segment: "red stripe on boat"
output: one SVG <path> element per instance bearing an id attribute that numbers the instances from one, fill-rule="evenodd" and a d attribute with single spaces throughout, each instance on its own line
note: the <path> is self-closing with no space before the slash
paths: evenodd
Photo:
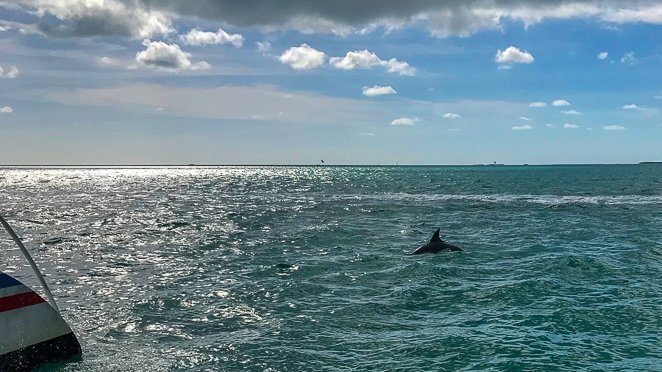
<path id="1" fill-rule="evenodd" d="M 37 293 L 33 292 L 24 293 L 0 298 L 0 313 L 45 302 Z"/>

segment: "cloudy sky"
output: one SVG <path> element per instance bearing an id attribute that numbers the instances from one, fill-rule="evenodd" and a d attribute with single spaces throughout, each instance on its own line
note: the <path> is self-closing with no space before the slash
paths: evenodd
<path id="1" fill-rule="evenodd" d="M 362 0 L 317 1 L 301 0 L 201 0 L 193 2 L 170 0 L 0 0 L 0 164 L 171 164 L 180 163 L 253 164 L 315 164 L 321 159 L 334 164 L 393 164 L 552 163 L 623 163 L 662 159 L 662 5 L 659 1 L 467 0 Z"/>

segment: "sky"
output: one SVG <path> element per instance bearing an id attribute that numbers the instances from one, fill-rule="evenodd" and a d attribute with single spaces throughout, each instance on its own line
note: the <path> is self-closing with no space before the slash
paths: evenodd
<path id="1" fill-rule="evenodd" d="M 662 3 L 658 1 L 409 0 L 320 1 L 298 0 L 202 0 L 191 2 L 168 0 L 0 0 L 0 164 L 317 164 L 323 159 L 326 164 L 470 164 L 497 162 L 511 164 L 590 163 L 632 163 L 662 160 Z"/>

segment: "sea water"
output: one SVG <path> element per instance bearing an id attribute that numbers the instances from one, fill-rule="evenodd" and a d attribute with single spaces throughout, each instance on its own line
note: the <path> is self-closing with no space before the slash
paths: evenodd
<path id="1" fill-rule="evenodd" d="M 662 370 L 662 165 L 608 166 L 363 167 L 4 168 L 0 170 L 0 210 L 18 232 L 45 273 L 63 314 L 81 341 L 84 355 L 80 361 L 44 367 L 48 371 L 203 371 L 524 370 Z M 0 242 L 1 271 L 10 272 L 36 287 L 36 282 L 7 235 Z M 463 248 L 463 252 L 411 256 L 407 254 L 427 241 L 438 227 L 444 240 Z"/>

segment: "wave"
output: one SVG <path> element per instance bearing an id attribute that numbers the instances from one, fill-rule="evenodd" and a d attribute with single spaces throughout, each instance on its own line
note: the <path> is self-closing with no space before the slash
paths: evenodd
<path id="1" fill-rule="evenodd" d="M 387 193 L 383 194 L 343 195 L 335 196 L 339 199 L 348 200 L 359 200 L 420 201 L 471 201 L 493 203 L 528 203 L 539 204 L 549 206 L 572 205 L 576 204 L 581 205 L 651 205 L 662 204 L 662 195 L 594 195 L 590 196 L 584 195 L 556 195 L 546 194 L 542 195 L 524 194 L 432 194 Z"/>

